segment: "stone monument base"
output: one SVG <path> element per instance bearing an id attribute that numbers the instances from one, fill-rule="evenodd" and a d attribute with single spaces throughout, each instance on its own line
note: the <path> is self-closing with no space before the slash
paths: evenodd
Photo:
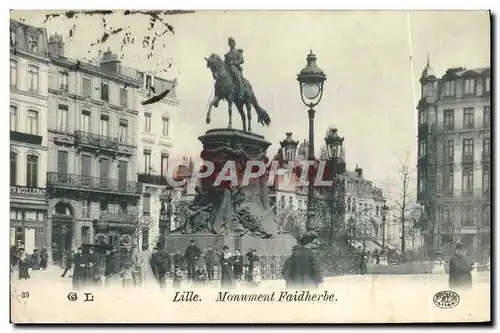
<path id="1" fill-rule="evenodd" d="M 216 251 L 222 251 L 222 247 L 226 245 L 230 248 L 230 252 L 234 252 L 235 249 L 239 249 L 244 255 L 250 248 L 256 249 L 258 255 L 290 255 L 293 247 L 297 244 L 297 240 L 292 236 L 288 234 L 277 235 L 273 238 L 266 239 L 258 238 L 248 235 L 241 236 L 237 235 L 226 235 L 220 236 L 210 233 L 198 233 L 194 234 L 170 234 L 165 237 L 165 247 L 169 253 L 175 253 L 177 249 L 184 253 L 191 239 L 195 241 L 197 245 L 202 251 L 212 245 Z"/>

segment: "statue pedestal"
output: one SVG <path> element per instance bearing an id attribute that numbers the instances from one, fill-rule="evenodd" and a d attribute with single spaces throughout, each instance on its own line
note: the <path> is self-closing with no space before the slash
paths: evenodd
<path id="1" fill-rule="evenodd" d="M 198 138 L 203 144 L 201 155 L 202 160 L 212 162 L 214 166 L 214 172 L 208 177 L 200 179 L 198 194 L 191 204 L 193 215 L 187 219 L 185 228 L 167 236 L 165 240 L 168 251 L 173 252 L 178 249 L 184 251 L 190 239 L 194 239 L 198 247 L 203 249 L 211 245 L 220 251 L 223 245 L 228 245 L 233 252 L 235 248 L 245 252 L 250 248 L 254 248 L 261 254 L 289 254 L 292 247 L 297 244 L 295 238 L 287 234 L 278 236 L 278 228 L 269 198 L 266 173 L 259 177 L 252 176 L 247 184 L 243 183 L 247 162 L 252 161 L 262 161 L 264 166 L 268 161 L 266 154 L 271 143 L 259 135 L 234 129 L 213 129 Z M 217 185 L 213 184 L 221 174 L 225 176 L 233 176 L 232 182 L 226 178 L 221 178 L 222 182 Z M 258 167 L 254 166 L 252 171 L 254 175 L 258 171 Z"/>

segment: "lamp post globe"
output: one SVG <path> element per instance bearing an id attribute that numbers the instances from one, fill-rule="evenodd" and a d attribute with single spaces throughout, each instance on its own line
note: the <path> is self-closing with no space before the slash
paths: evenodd
<path id="1" fill-rule="evenodd" d="M 311 50 L 309 54 L 306 59 L 307 61 L 307 65 L 300 72 L 297 76 L 297 80 L 299 81 L 300 89 L 301 96 L 303 103 L 311 108 L 319 104 L 321 100 L 323 93 L 324 82 L 326 81 L 326 74 L 316 64 L 316 57 Z"/>

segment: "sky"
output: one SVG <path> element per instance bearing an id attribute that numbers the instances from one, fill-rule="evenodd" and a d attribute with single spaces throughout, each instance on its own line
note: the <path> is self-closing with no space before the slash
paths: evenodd
<path id="1" fill-rule="evenodd" d="M 243 74 L 251 83 L 259 102 L 271 116 L 272 124 L 267 129 L 253 122 L 253 130 L 273 143 L 267 153 L 271 157 L 275 154 L 286 132 L 293 132 L 294 139 L 302 141 L 308 137 L 308 123 L 307 108 L 302 103 L 296 76 L 306 64 L 306 57 L 310 50 L 317 55 L 317 64 L 327 75 L 322 102 L 316 107 L 315 134 L 316 152 L 324 142 L 324 134 L 329 126 L 336 126 L 343 137 L 348 169 L 363 168 L 363 175 L 390 194 L 392 184 L 396 183 L 401 158 L 409 154 L 412 171 L 412 187 L 416 187 L 416 104 L 420 96 L 419 78 L 430 54 L 430 64 L 439 76 L 448 68 L 459 66 L 470 68 L 490 66 L 490 20 L 488 12 L 470 11 L 399 11 L 242 11 L 237 12 L 203 11 L 190 14 L 161 16 L 176 31 L 159 37 L 149 58 L 141 41 L 149 32 L 150 17 L 143 15 L 124 15 L 120 12 L 107 16 L 105 29 L 100 15 L 81 15 L 76 18 L 56 17 L 44 22 L 47 12 L 35 11 L 11 12 L 11 18 L 23 20 L 28 24 L 46 28 L 49 35 L 57 32 L 65 37 L 66 56 L 84 61 L 97 56 L 98 50 L 111 50 L 123 56 L 122 64 L 142 70 L 157 71 L 165 78 L 178 80 L 177 96 L 182 101 L 171 121 L 176 125 L 172 130 L 174 146 L 172 155 L 199 157 L 201 145 L 197 138 L 210 128 L 223 128 L 227 126 L 227 104 L 223 101 L 212 113 L 212 122 L 208 126 L 204 121 L 208 102 L 213 86 L 213 79 L 204 59 L 212 53 L 222 55 L 228 50 L 227 37 L 234 36 L 238 47 L 244 50 Z M 108 38 L 105 43 L 91 46 L 105 33 L 119 28 L 126 29 Z M 120 49 L 122 40 L 127 32 L 137 41 Z M 241 121 L 236 109 L 233 113 L 233 128 L 241 128 Z M 156 24 L 152 31 L 163 32 L 166 25 Z M 169 62 L 174 64 L 165 72 Z"/>

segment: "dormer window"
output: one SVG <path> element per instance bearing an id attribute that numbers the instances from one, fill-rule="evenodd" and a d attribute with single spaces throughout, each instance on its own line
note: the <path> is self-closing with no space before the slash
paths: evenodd
<path id="1" fill-rule="evenodd" d="M 153 79 L 152 75 L 147 75 L 149 74 L 145 75 L 145 89 L 149 91 L 151 89 L 152 85 Z"/>
<path id="2" fill-rule="evenodd" d="M 451 80 L 444 82 L 443 92 L 443 96 L 447 97 L 450 96 L 454 96 L 455 94 L 455 81 Z"/>
<path id="3" fill-rule="evenodd" d="M 36 53 L 38 52 L 38 36 L 36 35 L 29 35 L 28 38 L 28 48 L 29 52 Z"/>
<path id="4" fill-rule="evenodd" d="M 430 97 L 434 95 L 433 90 L 434 92 L 434 86 L 433 82 L 429 82 L 425 83 L 423 91 L 424 97 Z"/>
<path id="5" fill-rule="evenodd" d="M 64 71 L 60 73 L 61 75 L 60 90 L 68 92 L 68 79 L 69 77 L 68 72 L 66 72 Z"/>
<path id="6" fill-rule="evenodd" d="M 469 78 L 464 80 L 464 94 L 467 95 L 473 95 L 475 92 L 475 81 L 473 78 Z"/>

